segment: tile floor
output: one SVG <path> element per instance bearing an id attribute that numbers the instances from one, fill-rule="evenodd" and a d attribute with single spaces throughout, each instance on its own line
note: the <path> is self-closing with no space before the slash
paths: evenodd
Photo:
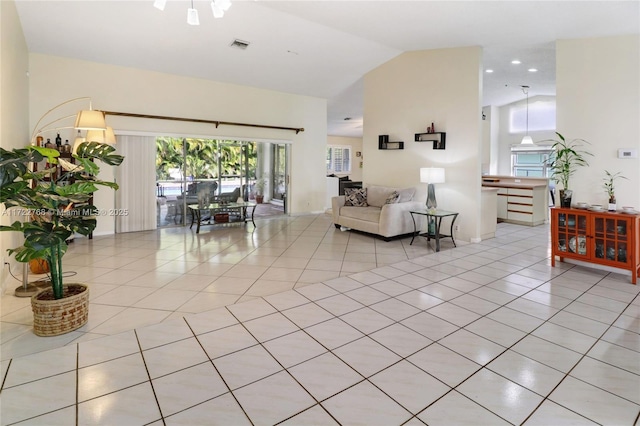
<path id="1" fill-rule="evenodd" d="M 90 321 L 84 328 L 60 337 L 38 338 L 31 333 L 28 301 L 7 295 L 2 297 L 1 330 L 1 424 L 42 425 L 213 425 L 267 424 L 316 425 L 466 425 L 532 425 L 591 424 L 634 425 L 640 412 L 640 286 L 631 285 L 628 276 L 565 264 L 550 268 L 548 226 L 532 228 L 501 224 L 496 238 L 477 244 L 443 244 L 443 251 L 435 254 L 423 239 L 410 247 L 408 238 L 388 243 L 359 234 L 336 231 L 327 215 L 263 219 L 255 230 L 236 225 L 206 229 L 199 235 L 182 228 L 77 240 L 65 258 L 65 270 L 91 285 Z"/>

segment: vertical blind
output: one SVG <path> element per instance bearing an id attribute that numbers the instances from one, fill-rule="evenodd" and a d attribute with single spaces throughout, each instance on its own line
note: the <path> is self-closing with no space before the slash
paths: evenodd
<path id="1" fill-rule="evenodd" d="M 137 136 L 119 135 L 117 139 L 117 153 L 126 157 L 121 166 L 116 168 L 116 180 L 120 188 L 116 193 L 116 233 L 157 229 L 156 184 L 155 157 L 156 153 L 155 136 Z"/>

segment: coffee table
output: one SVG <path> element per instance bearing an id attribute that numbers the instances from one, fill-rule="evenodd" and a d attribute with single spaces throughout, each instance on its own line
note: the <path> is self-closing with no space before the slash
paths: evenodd
<path id="1" fill-rule="evenodd" d="M 212 203 L 208 205 L 190 204 L 188 207 L 190 211 L 192 220 L 191 222 L 190 228 L 191 230 L 194 224 L 197 224 L 196 233 L 199 233 L 201 225 L 203 225 L 203 214 L 208 212 L 208 221 L 204 225 L 213 225 L 223 223 L 241 222 L 245 223 L 249 220 L 248 213 L 249 208 L 251 215 L 250 219 L 255 228 L 254 214 L 257 203 L 247 202 L 232 202 L 230 203 Z M 227 213 L 229 218 L 229 222 L 215 222 L 214 218 L 216 214 L 220 214 L 221 213 Z M 233 216 L 237 217 L 238 219 L 232 221 L 231 218 Z"/>

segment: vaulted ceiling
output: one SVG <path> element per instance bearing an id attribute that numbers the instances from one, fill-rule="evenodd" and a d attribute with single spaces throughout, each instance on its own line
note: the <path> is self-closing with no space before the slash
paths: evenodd
<path id="1" fill-rule="evenodd" d="M 153 0 L 100 0 L 48 1 L 16 0 L 29 51 L 232 83 L 328 99 L 328 127 L 330 135 L 360 136 L 362 132 L 362 79 L 364 74 L 405 51 L 480 45 L 484 50 L 484 68 L 494 69 L 492 74 L 484 73 L 483 105 L 500 105 L 524 98 L 520 85 L 530 85 L 530 95 L 555 94 L 555 40 L 560 39 L 635 34 L 640 32 L 640 1 L 343 1 L 316 0 L 286 1 L 235 1 L 222 19 L 213 19 L 209 0 L 193 0 L 194 7 L 199 11 L 200 26 L 187 25 L 186 17 L 191 1 L 169 0 L 163 12 L 153 7 Z M 235 38 L 251 43 L 245 50 L 230 46 Z M 515 59 L 522 61 L 518 66 L 510 63 Z"/>

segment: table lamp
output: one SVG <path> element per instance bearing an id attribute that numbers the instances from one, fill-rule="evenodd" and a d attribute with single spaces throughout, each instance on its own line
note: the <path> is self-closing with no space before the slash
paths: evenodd
<path id="1" fill-rule="evenodd" d="M 427 195 L 426 206 L 428 210 L 435 210 L 437 207 L 434 184 L 439 183 L 445 183 L 445 168 L 439 168 L 429 167 L 427 168 L 420 168 L 420 182 L 428 184 L 428 190 Z"/>

